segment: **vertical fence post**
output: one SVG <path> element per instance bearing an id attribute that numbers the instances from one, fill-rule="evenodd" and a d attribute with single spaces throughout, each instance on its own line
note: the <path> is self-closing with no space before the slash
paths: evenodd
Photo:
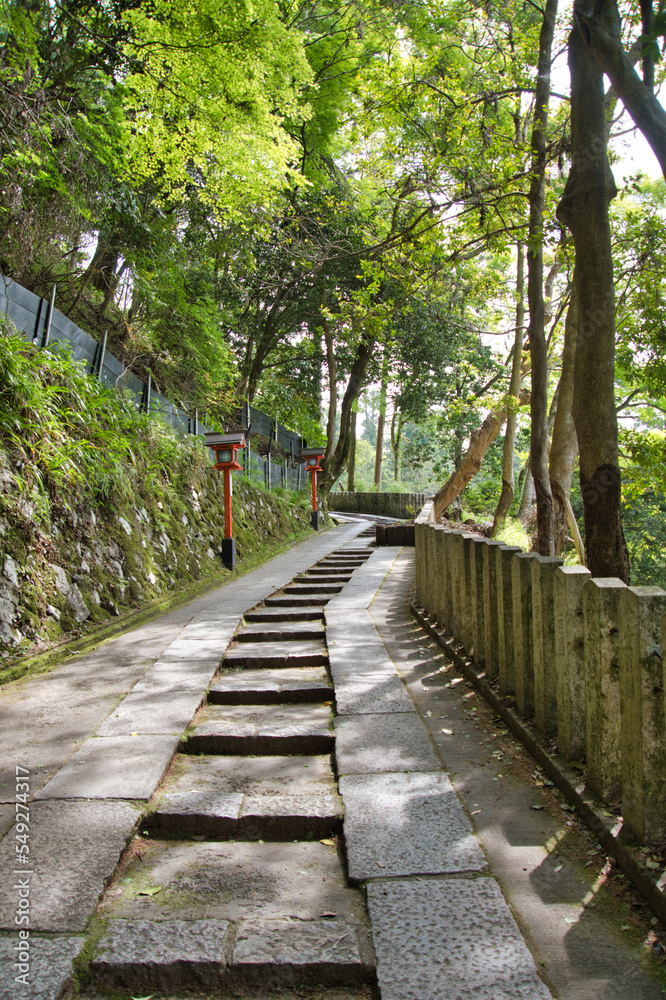
<path id="1" fill-rule="evenodd" d="M 449 566 L 449 557 L 450 529 L 442 525 L 441 530 L 437 532 L 437 568 L 439 579 L 439 598 L 437 614 L 438 623 L 449 632 L 451 628 L 450 613 L 450 602 L 451 572 Z"/>
<path id="2" fill-rule="evenodd" d="M 553 603 L 555 634 L 555 670 L 557 681 L 557 720 L 558 750 L 567 761 L 585 759 L 587 742 L 586 725 L 586 690 L 584 640 L 583 590 L 590 577 L 590 572 L 584 566 L 561 566 L 553 575 Z"/>
<path id="3" fill-rule="evenodd" d="M 141 410 L 147 414 L 150 414 L 151 399 L 152 377 L 150 372 L 148 372 L 148 381 L 144 385 L 143 393 L 142 397 Z"/>
<path id="4" fill-rule="evenodd" d="M 555 733 L 557 729 L 557 676 L 555 656 L 555 632 L 553 586 L 554 575 L 562 565 L 562 560 L 556 557 L 547 557 L 539 556 L 531 563 L 532 597 L 532 657 L 534 684 L 534 704 L 535 724 L 542 733 Z"/>
<path id="5" fill-rule="evenodd" d="M 53 318 L 56 289 L 56 284 L 54 284 L 52 290 L 48 314 L 42 339 L 41 347 L 44 348 L 48 345 L 50 338 L 50 332 Z"/>
<path id="6" fill-rule="evenodd" d="M 641 843 L 661 842 L 666 838 L 666 786 L 663 779 L 666 769 L 666 734 L 664 692 L 664 666 L 662 657 L 661 634 L 662 617 L 666 608 L 666 592 L 659 587 L 639 586 L 627 588 L 621 595 L 619 620 L 620 638 L 621 751 L 622 757 L 622 807 L 625 829 Z"/>
<path id="7" fill-rule="evenodd" d="M 497 586 L 498 608 L 498 669 L 501 693 L 505 695 L 515 693 L 513 604 L 512 563 L 514 556 L 522 551 L 519 546 L 505 546 L 497 549 Z"/>
<path id="8" fill-rule="evenodd" d="M 496 551 L 498 547 L 504 547 L 503 543 L 495 540 L 487 540 L 486 544 L 483 549 L 483 590 L 484 612 L 484 641 L 485 667 L 487 676 L 491 680 L 497 677 L 499 669 L 498 626 L 498 595 L 497 556 Z"/>
<path id="9" fill-rule="evenodd" d="M 534 711 L 534 671 L 533 648 L 533 616 L 532 563 L 541 558 L 538 554 L 521 552 L 512 557 L 512 589 L 514 644 L 514 675 L 516 706 L 519 713 L 525 717 L 531 716 Z"/>
<path id="10" fill-rule="evenodd" d="M 586 709 L 587 779 L 591 789 L 604 801 L 609 802 L 619 798 L 622 790 L 620 681 L 619 619 L 620 615 L 620 598 L 627 585 L 618 578 L 598 578 L 588 580 L 583 589 L 584 642 Z"/>
<path id="11" fill-rule="evenodd" d="M 471 591 L 473 616 L 472 621 L 472 642 L 474 663 L 483 668 L 485 662 L 485 613 L 483 571 L 484 557 L 484 550 L 487 544 L 487 539 L 472 537 L 470 568 L 471 568 Z"/>
<path id="12" fill-rule="evenodd" d="M 97 345 L 91 368 L 91 374 L 96 375 L 97 379 L 101 381 L 102 372 L 106 351 L 108 332 L 105 330 L 102 342 Z"/>

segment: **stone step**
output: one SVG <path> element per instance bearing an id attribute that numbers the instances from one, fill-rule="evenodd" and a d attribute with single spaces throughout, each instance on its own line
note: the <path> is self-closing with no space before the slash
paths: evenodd
<path id="1" fill-rule="evenodd" d="M 223 661 L 223 668 L 230 669 L 246 667 L 253 668 L 270 668 L 320 666 L 328 664 L 328 655 L 323 640 L 295 640 L 274 642 L 260 641 L 232 642 L 228 648 Z"/>
<path id="2" fill-rule="evenodd" d="M 305 584 L 316 585 L 320 587 L 340 586 L 351 579 L 351 575 L 347 573 L 336 575 L 313 574 L 309 570 L 308 573 L 295 577 L 293 582 L 296 584 Z"/>
<path id="3" fill-rule="evenodd" d="M 266 599 L 265 604 L 267 608 L 279 608 L 283 607 L 294 608 L 310 608 L 313 606 L 324 607 L 328 602 L 332 595 L 312 595 L 284 594 L 270 597 Z"/>
<path id="4" fill-rule="evenodd" d="M 157 796 L 153 809 L 142 821 L 143 827 L 159 835 L 182 837 L 198 835 L 216 838 L 290 840 L 329 836 L 342 830 L 342 803 L 337 793 L 330 756 L 265 757 L 215 756 L 191 756 L 178 754 L 170 772 Z"/>
<path id="5" fill-rule="evenodd" d="M 303 640 L 318 640 L 325 636 L 324 622 L 318 621 L 311 622 L 293 621 L 275 624 L 263 622 L 254 622 L 247 624 L 235 638 L 237 642 L 275 642 L 290 641 L 294 639 Z"/>
<path id="6" fill-rule="evenodd" d="M 135 994 L 156 991 L 171 994 L 175 991 L 213 992 L 242 989 L 320 986 L 351 987 L 374 981 L 375 973 L 366 932 L 353 924 L 337 919 L 320 918 L 307 921 L 294 919 L 251 919 L 235 923 L 207 919 L 192 921 L 171 919 L 158 923 L 142 919 L 110 921 L 97 946 L 90 968 L 92 985 L 105 990 L 113 988 Z"/>
<path id="7" fill-rule="evenodd" d="M 203 836 L 215 839 L 254 840 L 302 840 L 333 836 L 342 832 L 343 809 L 341 799 L 335 794 L 269 795 L 256 796 L 233 793 L 228 794 L 194 790 L 166 795 L 142 825 L 154 835 L 172 837 Z"/>
<path id="8" fill-rule="evenodd" d="M 278 704 L 302 702 L 321 702 L 333 698 L 333 691 L 326 672 L 322 667 L 314 668 L 291 668 L 229 671 L 223 672 L 211 686 L 208 693 L 208 702 L 214 704 Z"/>
<path id="9" fill-rule="evenodd" d="M 180 748 L 190 754 L 254 754 L 259 755 L 324 754 L 333 752 L 335 738 L 331 728 L 331 711 L 327 705 L 271 705 L 235 706 L 231 709 L 220 705 L 209 705 L 201 714 L 197 723 Z"/>
<path id="10" fill-rule="evenodd" d="M 334 577 L 337 579 L 346 578 L 350 578 L 350 572 L 344 567 L 339 568 L 332 566 L 316 565 L 307 570 L 307 576 L 313 576 Z"/>
<path id="11" fill-rule="evenodd" d="M 283 591 L 285 595 L 293 596 L 310 595 L 326 595 L 333 596 L 340 593 L 343 588 L 343 584 L 339 583 L 325 583 L 310 582 L 306 583 L 292 583 L 286 586 Z"/>
<path id="12" fill-rule="evenodd" d="M 260 606 L 244 614 L 244 620 L 249 623 L 254 622 L 270 623 L 279 622 L 307 622 L 318 621 L 323 622 L 324 616 L 321 606 L 312 606 L 312 601 L 295 609 L 278 606 Z"/>

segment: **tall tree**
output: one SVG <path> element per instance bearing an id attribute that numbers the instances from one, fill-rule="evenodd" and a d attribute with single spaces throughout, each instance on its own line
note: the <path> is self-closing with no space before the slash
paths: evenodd
<path id="1" fill-rule="evenodd" d="M 608 160 L 603 72 L 591 53 L 584 36 L 585 26 L 576 23 L 570 34 L 568 54 L 571 77 L 571 130 L 572 164 L 564 192 L 558 206 L 558 218 L 571 230 L 575 248 L 573 295 L 577 320 L 575 367 L 572 409 L 580 453 L 580 477 L 584 509 L 586 559 L 593 576 L 607 577 L 616 576 L 628 583 L 630 576 L 629 557 L 622 529 L 618 434 L 614 392 L 615 376 L 615 301 L 609 215 L 609 206 L 617 191 Z"/>

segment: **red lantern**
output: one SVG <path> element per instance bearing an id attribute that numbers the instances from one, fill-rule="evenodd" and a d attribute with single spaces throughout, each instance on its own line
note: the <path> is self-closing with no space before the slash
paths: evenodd
<path id="1" fill-rule="evenodd" d="M 222 560 L 225 567 L 233 570 L 235 566 L 235 541 L 233 537 L 232 514 L 232 491 L 231 472 L 241 470 L 242 466 L 238 462 L 238 451 L 245 447 L 245 435 L 241 433 L 225 434 L 214 432 L 205 435 L 206 445 L 214 452 L 216 460 L 212 468 L 224 472 L 224 505 L 225 535 L 222 548 Z"/>
<path id="2" fill-rule="evenodd" d="M 306 471 L 311 472 L 312 488 L 312 504 L 311 523 L 314 529 L 318 531 L 319 525 L 319 515 L 317 503 L 317 489 L 316 478 L 317 472 L 323 471 L 320 462 L 324 454 L 324 449 L 320 447 L 315 448 L 306 448 L 302 450 L 302 456 L 305 460 Z"/>

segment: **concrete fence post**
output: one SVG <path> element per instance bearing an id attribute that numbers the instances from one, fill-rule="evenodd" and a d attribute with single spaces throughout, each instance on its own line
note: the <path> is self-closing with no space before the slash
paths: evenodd
<path id="1" fill-rule="evenodd" d="M 585 759 L 587 755 L 585 664 L 584 649 L 583 589 L 590 578 L 590 572 L 584 566 L 561 566 L 553 575 L 553 599 L 555 634 L 555 659 L 558 750 L 567 761 Z"/>
<path id="2" fill-rule="evenodd" d="M 514 646 L 513 606 L 512 563 L 514 556 L 522 551 L 519 546 L 506 546 L 498 548 L 496 553 L 497 565 L 498 633 L 498 668 L 501 694 L 506 695 L 515 693 Z"/>
<path id="3" fill-rule="evenodd" d="M 444 530 L 444 526 L 430 522 L 428 540 L 428 559 L 427 564 L 429 576 L 428 589 L 428 603 L 426 609 L 430 618 L 435 621 L 439 620 L 442 579 L 441 570 L 439 562 L 439 549 L 438 538 Z"/>
<path id="4" fill-rule="evenodd" d="M 622 797 L 624 828 L 642 844 L 666 840 L 666 730 L 664 692 L 664 669 L 661 644 L 662 617 L 666 608 L 666 592 L 660 587 L 627 587 L 620 597 L 620 687 L 621 709 Z"/>
<path id="5" fill-rule="evenodd" d="M 627 587 L 619 578 L 592 578 L 583 586 L 584 643 L 587 759 L 586 780 L 591 790 L 607 803 L 619 799 L 622 790 L 619 627 L 620 597 Z"/>
<path id="6" fill-rule="evenodd" d="M 484 639 L 485 668 L 488 679 L 492 680 L 498 676 L 499 668 L 498 627 L 498 593 L 497 558 L 496 549 L 504 544 L 494 540 L 487 540 L 482 550 L 483 566 Z"/>
<path id="7" fill-rule="evenodd" d="M 450 587 L 449 569 L 447 564 L 449 529 L 442 525 L 438 525 L 436 536 L 436 547 L 437 569 L 439 581 L 439 595 L 438 604 L 435 614 L 436 619 L 440 626 L 448 631 L 450 626 L 448 607 L 448 594 Z"/>
<path id="8" fill-rule="evenodd" d="M 464 584 L 463 538 L 461 533 L 457 531 L 452 531 L 450 549 L 451 557 L 451 594 L 452 612 L 451 631 L 454 637 L 458 642 L 462 642 L 462 628 Z"/>
<path id="9" fill-rule="evenodd" d="M 427 523 L 417 523 L 415 525 L 415 567 L 416 589 L 416 603 L 418 607 L 424 608 L 426 599 L 426 581 L 427 575 L 426 571 L 427 555 L 427 534 L 428 528 Z"/>
<path id="10" fill-rule="evenodd" d="M 556 557 L 546 557 L 540 556 L 531 563 L 532 596 L 532 651 L 535 724 L 541 733 L 555 733 L 557 726 L 557 681 L 555 651 L 555 632 L 553 590 L 554 575 L 562 565 L 562 560 Z"/>
<path id="11" fill-rule="evenodd" d="M 484 667 L 486 658 L 485 649 L 485 614 L 483 570 L 484 562 L 484 551 L 487 546 L 487 539 L 473 537 L 471 553 L 471 585 L 473 610 L 472 635 L 473 658 L 476 665 L 480 667 Z"/>
<path id="12" fill-rule="evenodd" d="M 519 552 L 512 559 L 512 587 L 514 646 L 514 678 L 517 711 L 526 719 L 534 713 L 533 617 L 532 563 L 542 558 L 536 553 Z"/>
<path id="13" fill-rule="evenodd" d="M 467 533 L 462 533 L 461 588 L 461 640 L 466 653 L 470 653 L 473 643 L 474 621 L 474 605 L 472 583 L 472 564 L 473 538 Z"/>

